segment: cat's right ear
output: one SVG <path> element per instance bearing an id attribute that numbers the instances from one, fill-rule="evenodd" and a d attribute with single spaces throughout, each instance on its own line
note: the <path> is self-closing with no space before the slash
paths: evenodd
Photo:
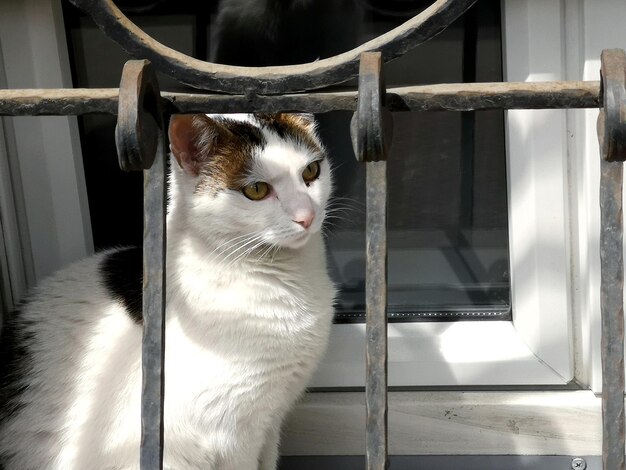
<path id="1" fill-rule="evenodd" d="M 219 130 L 220 126 L 214 120 L 203 114 L 196 115 L 172 115 L 169 126 L 169 133 L 170 149 L 181 168 L 187 173 L 193 176 L 198 176 L 203 163 L 207 161 L 211 154 L 213 149 L 217 143 L 220 134 Z"/>

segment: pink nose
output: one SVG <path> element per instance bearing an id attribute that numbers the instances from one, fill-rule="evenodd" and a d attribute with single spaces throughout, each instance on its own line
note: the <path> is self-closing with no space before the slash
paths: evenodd
<path id="1" fill-rule="evenodd" d="M 314 217 L 314 213 L 308 213 L 302 215 L 295 220 L 292 220 L 296 223 L 300 225 L 305 229 L 308 229 L 311 225 L 313 221 Z"/>

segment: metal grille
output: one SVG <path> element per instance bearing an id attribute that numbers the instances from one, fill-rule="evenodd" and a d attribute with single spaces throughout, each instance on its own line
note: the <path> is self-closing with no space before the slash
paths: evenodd
<path id="1" fill-rule="evenodd" d="M 147 59 L 127 62 L 119 89 L 0 90 L 0 115 L 71 115 L 91 113 L 118 114 L 116 138 L 120 166 L 125 170 L 144 170 L 144 311 L 141 469 L 162 469 L 163 445 L 163 363 L 165 299 L 164 278 L 165 254 L 165 158 L 164 115 L 178 113 L 210 113 L 294 111 L 316 113 L 338 110 L 355 111 L 351 129 L 355 153 L 367 170 L 367 252 L 366 311 L 367 319 L 366 438 L 366 468 L 383 469 L 388 466 L 387 413 L 387 341 L 386 216 L 387 194 L 386 153 L 392 127 L 389 111 L 432 110 L 462 111 L 496 109 L 601 108 L 598 133 L 602 156 L 600 201 L 602 222 L 601 245 L 602 366 L 603 370 L 603 461 L 605 469 L 624 469 L 624 358 L 622 226 L 622 163 L 626 158 L 626 123 L 621 108 L 626 105 L 626 56 L 621 49 L 602 52 L 602 82 L 484 83 L 417 86 L 386 89 L 382 78 L 382 63 L 433 37 L 466 11 L 476 0 L 439 0 L 400 27 L 357 48 L 329 59 L 289 67 L 240 68 L 201 62 L 163 47 L 134 26 L 109 0 L 71 0 L 76 5 L 86 11 L 106 33 L 136 58 Z M 221 94 L 188 94 L 160 93 L 153 66 L 183 83 Z M 359 90 L 310 92 L 359 75 Z"/>

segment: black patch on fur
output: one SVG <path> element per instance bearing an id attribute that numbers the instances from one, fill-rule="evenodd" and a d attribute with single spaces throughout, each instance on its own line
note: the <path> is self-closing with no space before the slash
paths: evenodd
<path id="1" fill-rule="evenodd" d="M 226 118 L 220 118 L 220 122 L 231 132 L 238 138 L 240 145 L 246 145 L 252 147 L 257 147 L 264 148 L 267 142 L 258 128 L 252 124 L 246 121 L 242 121 Z"/>
<path id="2" fill-rule="evenodd" d="M 267 128 L 276 133 L 281 139 L 285 140 L 289 138 L 296 140 L 298 136 L 293 127 L 288 125 L 285 121 L 276 118 L 275 115 L 267 114 L 257 114 L 256 117 L 259 123 L 265 128 Z"/>
<path id="3" fill-rule="evenodd" d="M 124 306 L 131 319 L 137 324 L 143 324 L 142 303 L 143 265 L 143 256 L 142 249 L 137 247 L 133 247 L 123 249 L 110 253 L 103 259 L 99 267 L 99 271 L 105 286 L 109 293 L 112 297 L 119 300 Z"/>
<path id="4" fill-rule="evenodd" d="M 323 151 L 314 138 L 314 124 L 306 115 L 292 114 L 255 114 L 256 118 L 262 128 L 268 129 L 278 135 L 281 139 L 294 142 L 294 143 L 308 147 L 312 152 L 317 153 L 323 156 Z"/>

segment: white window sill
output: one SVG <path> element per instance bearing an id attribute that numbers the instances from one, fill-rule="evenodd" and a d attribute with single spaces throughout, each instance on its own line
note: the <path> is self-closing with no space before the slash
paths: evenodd
<path id="1" fill-rule="evenodd" d="M 571 376 L 563 376 L 533 352 L 524 341 L 511 322 L 501 321 L 474 321 L 447 323 L 390 323 L 388 329 L 389 367 L 389 386 L 446 386 L 463 384 L 482 385 L 565 385 L 571 380 Z M 364 356 L 365 346 L 365 324 L 334 325 L 331 333 L 330 348 L 320 368 L 310 384 L 310 388 L 323 387 L 345 387 L 364 386 L 365 380 Z"/>
<path id="2" fill-rule="evenodd" d="M 396 455 L 601 455 L 601 400 L 590 391 L 498 392 L 389 392 L 389 454 Z M 365 453 L 365 413 L 364 394 L 353 392 L 308 393 L 292 413 L 286 424 L 281 450 L 281 455 L 361 455 Z"/>

